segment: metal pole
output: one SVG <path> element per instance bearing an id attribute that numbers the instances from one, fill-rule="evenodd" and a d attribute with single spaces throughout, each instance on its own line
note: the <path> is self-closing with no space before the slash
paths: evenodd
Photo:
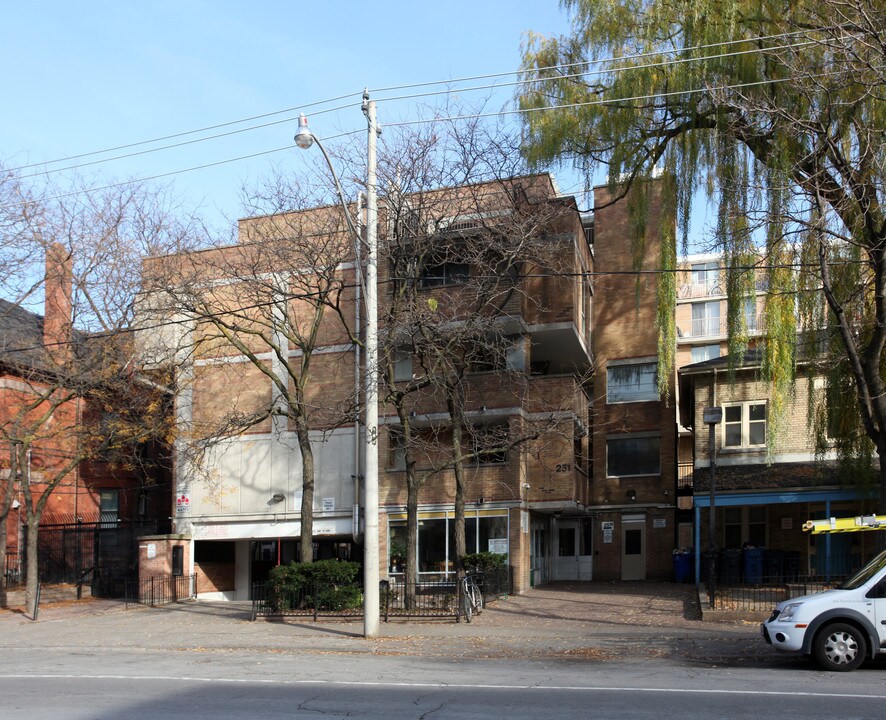
<path id="1" fill-rule="evenodd" d="M 379 632 L 379 575 L 378 460 L 378 390 L 377 369 L 378 365 L 377 306 L 377 227 L 378 223 L 377 194 L 377 138 L 378 132 L 375 102 L 369 100 L 368 93 L 364 92 L 363 109 L 368 121 L 367 156 L 367 253 L 365 299 L 366 329 L 365 354 L 365 426 L 364 535 L 364 637 L 376 637 Z"/>
<path id="2" fill-rule="evenodd" d="M 715 459 L 716 424 L 712 423 L 709 426 L 710 470 L 709 527 L 709 562 L 708 569 L 709 603 L 713 607 L 716 588 L 716 546 L 715 513 L 716 464 Z"/>

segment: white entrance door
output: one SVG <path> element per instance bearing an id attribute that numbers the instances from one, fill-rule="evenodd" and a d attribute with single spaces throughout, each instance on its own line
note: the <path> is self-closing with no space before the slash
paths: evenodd
<path id="1" fill-rule="evenodd" d="M 592 526 L 590 518 L 571 520 L 560 520 L 556 526 L 556 580 L 592 580 L 591 530 Z"/>
<path id="2" fill-rule="evenodd" d="M 644 515 L 633 516 L 627 515 L 622 517 L 622 580 L 642 580 L 646 578 L 646 519 Z"/>

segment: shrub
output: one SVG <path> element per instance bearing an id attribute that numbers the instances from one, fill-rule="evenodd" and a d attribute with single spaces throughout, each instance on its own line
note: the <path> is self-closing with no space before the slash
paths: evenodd
<path id="1" fill-rule="evenodd" d="M 362 604 L 362 594 L 356 583 L 359 567 L 359 563 L 334 560 L 324 560 L 311 563 L 292 563 L 275 567 L 271 569 L 266 587 L 266 601 L 273 610 L 280 611 L 308 607 L 313 603 L 315 588 L 317 587 L 318 609 L 342 610 L 357 607 Z"/>
<path id="2" fill-rule="evenodd" d="M 466 570 L 474 572 L 485 573 L 491 573 L 499 571 L 506 567 L 507 554 L 484 552 L 465 554 L 463 562 Z"/>

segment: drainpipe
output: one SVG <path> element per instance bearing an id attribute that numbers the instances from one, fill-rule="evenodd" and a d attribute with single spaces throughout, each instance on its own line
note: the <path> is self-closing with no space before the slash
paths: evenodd
<path id="1" fill-rule="evenodd" d="M 355 244 L 355 299 L 354 335 L 359 337 L 362 329 L 361 303 L 362 299 L 362 279 L 363 281 L 361 242 L 364 222 L 363 217 L 363 206 L 365 199 L 364 192 L 359 192 L 357 200 L 357 231 L 358 238 Z M 362 534 L 360 530 L 360 491 L 361 447 L 362 447 L 359 413 L 354 416 L 354 475 L 352 476 L 354 484 L 354 500 L 352 516 L 352 540 L 358 544 L 362 542 Z M 361 349 L 359 344 L 355 344 L 354 392 L 356 397 L 359 401 L 361 388 Z"/>

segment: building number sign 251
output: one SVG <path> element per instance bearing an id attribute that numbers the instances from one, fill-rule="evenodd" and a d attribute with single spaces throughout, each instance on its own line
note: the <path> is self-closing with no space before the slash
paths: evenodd
<path id="1" fill-rule="evenodd" d="M 557 464 L 555 469 L 557 473 L 567 473 L 571 471 L 571 463 L 560 463 L 562 464 Z"/>

